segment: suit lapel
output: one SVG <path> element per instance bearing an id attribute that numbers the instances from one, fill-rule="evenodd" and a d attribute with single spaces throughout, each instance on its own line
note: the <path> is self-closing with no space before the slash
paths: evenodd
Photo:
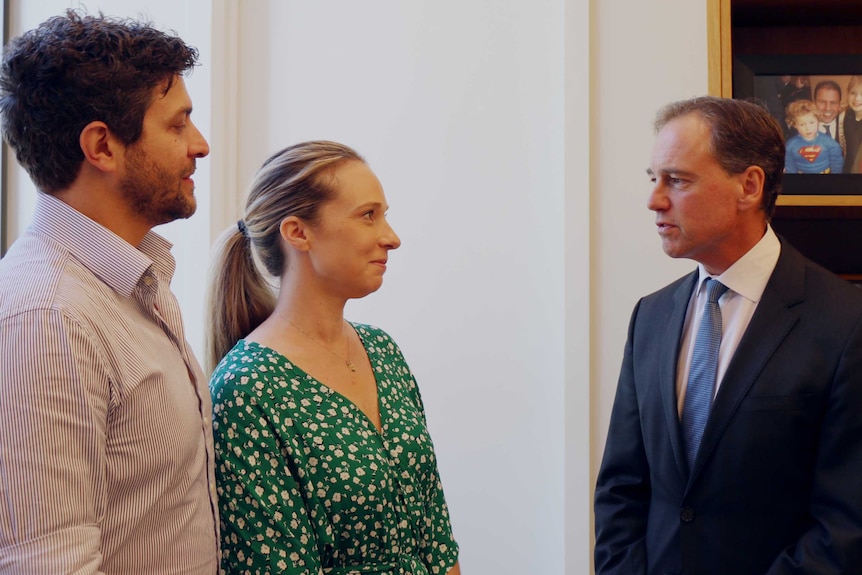
<path id="1" fill-rule="evenodd" d="M 690 479 L 689 486 L 713 450 L 745 397 L 771 357 L 798 321 L 798 314 L 792 308 L 804 299 L 804 261 L 801 255 L 783 241 L 781 255 L 752 318 L 728 367 L 715 398 Z"/>
<path id="2" fill-rule="evenodd" d="M 664 340 L 668 342 L 659 365 L 659 378 L 662 402 L 674 457 L 682 478 L 686 477 L 688 473 L 685 452 L 682 441 L 682 431 L 678 413 L 676 388 L 678 359 L 683 327 L 691 294 L 695 287 L 699 272 L 695 271 L 682 282 L 673 296 L 673 306 L 665 326 Z"/>

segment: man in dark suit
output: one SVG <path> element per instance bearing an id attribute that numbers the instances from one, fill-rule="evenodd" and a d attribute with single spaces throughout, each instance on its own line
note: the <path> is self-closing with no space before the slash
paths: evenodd
<path id="1" fill-rule="evenodd" d="M 841 111 L 840 106 L 842 95 L 841 86 L 832 80 L 824 80 L 817 83 L 814 90 L 814 102 L 820 112 L 819 121 L 819 131 L 831 137 L 840 144 L 844 155 L 846 145 L 844 133 L 844 122 L 845 112 Z"/>
<path id="2" fill-rule="evenodd" d="M 666 254 L 698 261 L 698 270 L 640 301 L 633 313 L 595 497 L 595 574 L 702 575 L 816 575 L 862 573 L 862 291 L 809 261 L 773 233 L 769 223 L 779 191 L 785 152 L 780 128 L 766 110 L 745 101 L 704 97 L 670 104 L 658 114 L 650 175 L 654 184 L 649 201 Z"/>

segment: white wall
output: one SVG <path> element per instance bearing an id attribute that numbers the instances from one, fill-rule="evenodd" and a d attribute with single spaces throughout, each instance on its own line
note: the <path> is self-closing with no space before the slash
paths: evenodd
<path id="1" fill-rule="evenodd" d="M 631 2 L 627 0 L 603 0 L 595 3 L 594 33 L 593 108 L 595 120 L 592 141 L 594 160 L 592 178 L 593 219 L 592 234 L 593 245 L 591 275 L 593 284 L 592 378 L 594 393 L 592 404 L 593 447 L 592 462 L 594 477 L 600 463 L 631 311 L 639 298 L 662 287 L 695 267 L 689 260 L 672 260 L 663 254 L 654 224 L 654 214 L 646 209 L 647 196 L 651 188 L 647 174 L 653 138 L 652 123 L 656 112 L 663 104 L 707 93 L 706 3 L 687 0 L 651 0 L 644 2 Z"/>
<path id="2" fill-rule="evenodd" d="M 409 2 L 390 0 L 304 2 L 277 0 L 240 5 L 240 72 L 239 175 L 246 182 L 266 155 L 286 145 L 309 139 L 333 139 L 352 145 L 365 155 L 384 185 L 390 206 L 390 218 L 404 245 L 392 255 L 384 287 L 376 294 L 350 305 L 348 316 L 384 327 L 398 340 L 420 381 L 466 574 L 559 573 L 563 571 L 564 264 L 563 255 L 563 3 L 558 0 L 531 1 Z"/>
<path id="3" fill-rule="evenodd" d="M 591 489 L 602 450 L 629 314 L 638 297 L 665 284 L 693 266 L 664 257 L 645 206 L 652 117 L 662 103 L 706 92 L 705 4 L 683 0 L 533 0 L 451 0 L 416 2 L 392 0 L 166 0 L 14 1 L 10 15 L 13 34 L 81 2 L 110 14 L 150 17 L 160 28 L 171 28 L 201 50 L 201 64 L 187 84 L 195 104 L 195 120 L 212 145 L 212 157 L 201 161 L 196 179 L 199 211 L 192 219 L 160 228 L 176 243 L 178 272 L 175 284 L 193 345 L 202 348 L 204 271 L 212 237 L 236 219 L 246 183 L 265 156 L 284 145 L 311 138 L 333 138 L 352 145 L 364 153 L 386 188 L 393 222 L 405 245 L 393 255 L 383 290 L 349 307 L 350 317 L 382 326 L 397 338 L 420 380 L 467 575 L 590 573 Z M 29 219 L 32 194 L 26 174 L 12 169 L 11 239 Z"/>
<path id="4" fill-rule="evenodd" d="M 591 69 L 592 65 L 591 35 L 593 11 L 588 1 L 564 3 L 564 66 L 561 72 L 564 78 L 564 290 L 565 346 L 564 369 L 565 382 L 564 485 L 565 500 L 564 559 L 566 573 L 581 574 L 591 572 L 591 537 L 592 481 L 590 465 L 591 437 L 590 421 L 591 371 L 591 255 L 593 230 L 591 215 L 592 198 L 591 167 L 594 160 L 591 137 L 595 125 L 592 113 Z"/>

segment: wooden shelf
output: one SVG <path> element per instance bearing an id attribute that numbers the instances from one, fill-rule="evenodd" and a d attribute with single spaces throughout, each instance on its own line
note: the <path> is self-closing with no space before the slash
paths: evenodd
<path id="1" fill-rule="evenodd" d="M 732 55 L 799 55 L 862 54 L 862 0 L 707 0 L 709 77 L 709 94 L 732 98 Z"/>
<path id="2" fill-rule="evenodd" d="M 848 25 L 862 25 L 862 2 L 855 0 L 734 0 L 732 8 L 732 18 L 735 27 L 761 27 L 765 21 L 771 26 L 832 26 L 838 22 Z"/>

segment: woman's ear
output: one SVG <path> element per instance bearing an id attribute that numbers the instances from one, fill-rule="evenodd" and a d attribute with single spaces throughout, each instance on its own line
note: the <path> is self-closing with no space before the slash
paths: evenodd
<path id="1" fill-rule="evenodd" d="M 81 148 L 86 162 L 101 171 L 109 172 L 116 171 L 121 154 L 119 154 L 121 145 L 103 121 L 92 121 L 84 127 L 79 137 L 79 144 Z"/>
<path id="2" fill-rule="evenodd" d="M 283 240 L 291 247 L 300 251 L 307 251 L 310 247 L 308 232 L 308 223 L 296 216 L 290 216 L 281 221 L 280 227 L 280 234 Z"/>

